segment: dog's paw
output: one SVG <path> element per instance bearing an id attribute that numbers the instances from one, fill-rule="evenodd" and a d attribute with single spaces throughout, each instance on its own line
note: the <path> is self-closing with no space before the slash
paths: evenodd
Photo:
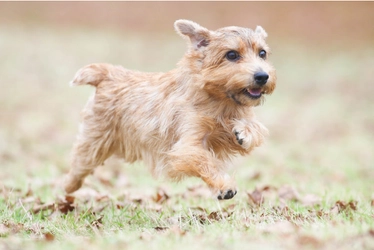
<path id="1" fill-rule="evenodd" d="M 217 197 L 219 200 L 230 199 L 234 197 L 237 193 L 237 191 L 236 190 L 228 189 L 229 190 L 220 191 Z"/>
<path id="2" fill-rule="evenodd" d="M 236 138 L 237 143 L 244 149 L 246 150 L 250 150 L 254 147 L 260 146 L 264 139 L 264 138 L 268 133 L 267 129 L 259 122 L 255 120 L 251 120 L 253 121 L 245 123 L 238 120 L 233 129 L 233 132 Z"/>
<path id="3" fill-rule="evenodd" d="M 246 149 L 250 148 L 250 147 L 252 143 L 252 137 L 250 133 L 244 129 L 240 130 L 235 129 L 234 132 L 234 133 L 236 137 L 237 142 L 242 148 Z"/>
<path id="4" fill-rule="evenodd" d="M 217 199 L 222 200 L 230 199 L 234 197 L 237 193 L 237 187 L 235 183 L 235 180 L 232 178 L 227 174 L 222 173 L 217 175 L 216 174 L 215 178 L 209 179 L 205 179 L 205 180 L 211 189 L 212 193 Z"/>

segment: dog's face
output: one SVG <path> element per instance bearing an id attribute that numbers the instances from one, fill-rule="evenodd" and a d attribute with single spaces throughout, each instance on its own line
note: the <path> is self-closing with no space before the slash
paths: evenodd
<path id="1" fill-rule="evenodd" d="M 265 94 L 271 94 L 275 88 L 276 82 L 275 68 L 268 62 L 268 58 L 270 51 L 265 41 L 267 34 L 262 28 L 258 26 L 255 31 L 249 29 L 238 27 L 227 27 L 214 31 L 210 31 L 193 22 L 185 20 L 180 20 L 175 23 L 176 30 L 183 35 L 190 38 L 191 45 L 187 55 L 191 68 L 194 69 L 196 74 L 200 74 L 202 84 L 201 88 L 208 92 L 211 96 L 225 101 L 229 101 L 235 105 L 257 106 L 263 101 Z"/>

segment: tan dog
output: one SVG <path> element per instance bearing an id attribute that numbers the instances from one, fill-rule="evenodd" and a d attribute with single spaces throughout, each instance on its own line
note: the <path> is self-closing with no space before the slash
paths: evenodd
<path id="1" fill-rule="evenodd" d="M 174 27 L 182 37 L 188 38 L 189 44 L 188 51 L 179 63 L 177 68 L 166 73 L 143 73 L 108 64 L 91 64 L 79 70 L 71 84 L 76 85 L 88 84 L 96 87 L 96 93 L 89 101 L 83 111 L 80 131 L 73 149 L 72 166 L 66 180 L 65 190 L 69 193 L 80 188 L 85 177 L 112 155 L 120 156 L 128 162 L 142 160 L 150 167 L 155 175 L 163 174 L 175 180 L 188 176 L 199 177 L 207 184 L 219 199 L 231 199 L 236 193 L 236 187 L 232 179 L 225 173 L 225 169 L 230 162 L 230 158 L 238 154 L 245 155 L 263 142 L 267 129 L 256 120 L 252 107 L 262 104 L 264 94 L 272 94 L 276 84 L 275 70 L 267 60 L 269 49 L 264 39 L 268 36 L 259 25 L 254 31 L 239 27 L 226 27 L 215 31 L 211 31 L 191 21 L 185 20 L 177 20 Z"/>

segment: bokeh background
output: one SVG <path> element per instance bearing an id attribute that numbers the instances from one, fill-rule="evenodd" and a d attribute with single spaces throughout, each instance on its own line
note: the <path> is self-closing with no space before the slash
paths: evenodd
<path id="1" fill-rule="evenodd" d="M 372 182 L 374 178 L 374 84 L 373 80 L 374 60 L 374 2 L 144 2 L 0 2 L 0 183 L 11 187 L 26 188 L 30 185 L 41 193 L 46 192 L 69 168 L 69 152 L 77 131 L 80 111 L 93 91 L 90 87 L 70 88 L 68 84 L 77 70 L 88 63 L 105 62 L 143 71 L 167 71 L 174 67 L 185 51 L 185 41 L 174 32 L 173 24 L 176 19 L 190 19 L 210 29 L 234 25 L 253 28 L 260 24 L 269 34 L 268 42 L 272 50 L 271 60 L 276 67 L 279 79 L 277 89 L 257 111 L 259 118 L 270 129 L 270 135 L 265 145 L 253 152 L 252 156 L 239 159 L 235 165 L 239 188 L 248 189 L 258 185 L 273 183 L 280 185 L 287 183 L 295 185 L 301 190 L 323 195 L 329 192 L 339 193 L 349 197 L 352 189 L 367 198 L 374 194 Z M 133 171 L 128 181 L 139 187 L 141 182 L 157 184 L 143 168 L 124 167 L 115 163 L 107 174 L 109 181 L 120 172 Z"/>

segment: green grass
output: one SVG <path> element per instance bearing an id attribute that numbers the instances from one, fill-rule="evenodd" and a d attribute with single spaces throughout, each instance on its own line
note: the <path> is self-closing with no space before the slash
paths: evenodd
<path id="1" fill-rule="evenodd" d="M 237 159 L 231 172 L 236 176 L 240 192 L 234 199 L 227 201 L 215 201 L 200 180 L 190 179 L 177 183 L 153 179 L 146 167 L 140 163 L 128 165 L 118 160 L 111 160 L 87 179 L 83 188 L 76 193 L 73 204 L 63 205 L 64 196 L 60 186 L 63 175 L 67 172 L 70 149 L 77 131 L 80 111 L 94 89 L 88 87 L 70 88 L 67 84 L 81 66 L 94 62 L 107 62 L 145 71 L 165 71 L 173 67 L 184 51 L 184 42 L 175 35 L 152 40 L 137 35 L 91 30 L 54 30 L 50 28 L 35 28 L 21 29 L 15 26 L 0 28 L 0 73 L 1 77 L 0 108 L 0 249 L 95 249 L 110 248 L 133 249 L 321 249 L 374 249 L 374 191 L 373 186 L 374 170 L 374 103 L 372 99 L 374 92 L 371 76 L 374 50 L 367 48 L 360 51 L 346 51 L 326 54 L 330 48 L 317 48 L 269 41 L 273 49 L 272 60 L 278 72 L 278 88 L 257 111 L 259 118 L 271 131 L 266 143 L 247 157 Z M 256 188 L 263 194 L 263 203 L 251 200 L 247 193 L 253 193 Z M 32 212 L 41 204 L 52 204 L 47 210 Z M 157 202 L 157 198 L 165 198 L 165 202 Z M 64 213 L 70 205 L 72 212 Z M 281 196 L 282 191 L 291 198 Z"/>

